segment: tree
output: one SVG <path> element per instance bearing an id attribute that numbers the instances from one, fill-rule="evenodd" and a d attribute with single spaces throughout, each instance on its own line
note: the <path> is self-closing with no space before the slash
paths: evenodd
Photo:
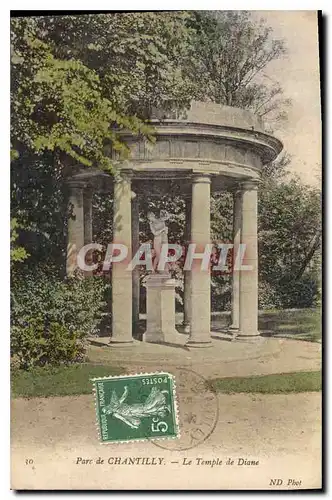
<path id="1" fill-rule="evenodd" d="M 34 154 L 28 150 L 23 150 L 18 158 L 12 162 L 11 171 L 11 214 L 16 225 L 16 239 L 14 245 L 22 246 L 29 255 L 26 263 L 27 267 L 42 261 L 47 265 L 56 265 L 60 270 L 65 264 L 65 234 L 67 214 L 66 197 L 66 188 L 61 165 L 55 161 L 54 155 L 50 152 L 39 155 Z"/>
<path id="2" fill-rule="evenodd" d="M 11 38 L 12 86 L 11 90 L 12 122 L 11 138 L 16 158 L 23 150 L 29 150 L 37 154 L 47 151 L 63 154 L 87 166 L 97 166 L 102 169 L 112 170 L 112 159 L 105 152 L 105 145 L 111 141 L 113 149 L 123 154 L 128 150 L 118 137 L 117 129 L 124 127 L 136 134 L 148 134 L 150 130 L 141 120 L 134 116 L 126 116 L 118 112 L 109 98 L 103 96 L 100 78 L 97 72 L 89 68 L 79 59 L 59 59 L 57 52 L 47 40 L 43 40 L 43 33 L 37 19 L 31 18 L 17 19 L 12 22 Z"/>
<path id="3" fill-rule="evenodd" d="M 128 115 L 135 114 L 142 118 L 148 118 L 152 107 L 161 107 L 165 109 L 184 106 L 190 104 L 192 83 L 183 70 L 190 61 L 192 54 L 192 31 L 186 23 L 191 16 L 189 12 L 168 12 L 116 13 L 95 15 L 47 17 L 38 19 L 43 39 L 49 43 L 61 59 L 68 60 L 77 59 L 99 75 L 103 96 L 110 100 L 116 109 Z"/>
<path id="4" fill-rule="evenodd" d="M 259 268 L 261 281 L 268 284 L 276 294 L 280 305 L 289 306 L 303 299 L 303 303 L 312 305 L 317 289 L 319 277 L 315 269 L 311 270 L 309 265 L 320 246 L 321 223 L 320 219 L 321 205 L 320 193 L 318 189 L 302 184 L 299 179 L 295 178 L 289 181 L 268 179 L 261 188 L 259 194 Z M 302 292 L 308 296 L 301 298 L 301 284 L 303 280 Z M 297 297 L 292 299 L 295 286 L 297 290 Z"/>
<path id="5" fill-rule="evenodd" d="M 196 33 L 195 46 L 196 62 L 192 76 L 197 85 L 197 100 L 210 100 L 217 103 L 251 109 L 260 116 L 273 121 L 285 118 L 285 111 L 290 102 L 283 98 L 282 86 L 277 82 L 273 82 L 264 75 L 265 68 L 274 60 L 282 57 L 286 54 L 285 40 L 273 38 L 272 28 L 268 27 L 263 20 L 256 20 L 251 12 L 243 11 L 204 11 L 194 13 L 194 19 L 191 24 Z"/>
<path id="6" fill-rule="evenodd" d="M 59 247 L 63 242 L 63 229 L 66 223 L 66 211 L 64 207 L 64 178 L 67 158 L 86 167 L 93 166 L 113 173 L 116 162 L 105 147 L 110 145 L 120 161 L 128 156 L 129 150 L 118 133 L 123 128 L 152 141 L 152 129 L 145 121 L 153 106 L 184 106 L 190 99 L 190 79 L 182 75 L 182 67 L 189 56 L 189 30 L 185 24 L 187 13 L 168 13 L 103 14 L 99 15 L 14 18 L 11 23 L 11 119 L 12 167 L 12 216 L 17 219 L 21 239 L 30 240 L 29 253 L 39 259 L 49 253 L 59 255 Z"/>
<path id="7" fill-rule="evenodd" d="M 109 156 L 104 153 L 105 142 L 111 142 L 113 149 L 123 154 L 129 153 L 117 134 L 118 129 L 125 128 L 134 133 L 150 137 L 151 129 L 144 122 L 153 107 L 185 106 L 190 100 L 190 81 L 188 76 L 184 77 L 182 68 L 189 59 L 190 31 L 185 24 L 187 14 L 179 12 L 171 13 L 146 13 L 42 17 L 38 18 L 17 18 L 12 20 L 11 41 L 12 83 L 12 139 L 16 147 L 19 143 L 37 152 L 46 150 L 61 151 L 82 163 L 89 166 L 93 164 L 99 168 L 109 169 L 113 166 Z"/>

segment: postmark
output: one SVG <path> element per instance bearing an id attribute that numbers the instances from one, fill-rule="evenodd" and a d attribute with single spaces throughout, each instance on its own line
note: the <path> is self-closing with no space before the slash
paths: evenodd
<path id="1" fill-rule="evenodd" d="M 178 367 L 174 371 L 177 387 L 177 394 L 179 413 L 179 422 L 181 433 L 178 440 L 172 441 L 153 441 L 156 446 L 175 451 L 183 451 L 188 450 L 200 445 L 209 438 L 215 429 L 219 416 L 218 396 L 210 389 L 206 379 L 195 371 L 185 367 Z"/>
<path id="2" fill-rule="evenodd" d="M 174 376 L 166 372 L 156 372 L 152 373 L 142 373 L 134 375 L 104 377 L 92 379 L 95 397 L 97 426 L 101 443 L 137 441 L 155 439 L 176 439 L 179 435 L 179 430 L 175 381 Z"/>

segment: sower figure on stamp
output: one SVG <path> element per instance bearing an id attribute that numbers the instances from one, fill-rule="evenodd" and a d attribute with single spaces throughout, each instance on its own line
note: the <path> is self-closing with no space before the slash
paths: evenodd
<path id="1" fill-rule="evenodd" d="M 169 215 L 167 211 L 161 209 L 159 219 L 153 212 L 149 212 L 147 215 L 150 225 L 151 232 L 154 236 L 153 247 L 154 251 L 153 268 L 153 272 L 158 272 L 158 265 L 160 258 L 162 247 L 164 244 L 168 245 L 168 228 L 164 222 L 169 219 Z M 163 272 L 167 272 L 167 263 L 163 271 Z"/>

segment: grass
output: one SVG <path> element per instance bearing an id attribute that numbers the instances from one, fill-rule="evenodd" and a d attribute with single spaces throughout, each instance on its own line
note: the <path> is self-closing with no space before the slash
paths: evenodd
<path id="1" fill-rule="evenodd" d="M 314 309 L 283 310 L 267 311 L 262 311 L 259 317 L 259 328 L 262 333 L 269 336 L 280 337 L 284 337 L 315 342 L 320 342 L 322 337 L 322 314 L 320 309 Z"/>
<path id="2" fill-rule="evenodd" d="M 53 367 L 41 367 L 32 369 L 28 371 L 22 370 L 17 370 L 13 371 L 11 379 L 11 385 L 12 397 L 42 397 L 87 394 L 92 393 L 92 387 L 91 378 L 113 375 L 117 375 L 125 371 L 119 367 L 112 367 L 108 365 L 88 364 L 74 364 L 76 365 Z"/>
<path id="3" fill-rule="evenodd" d="M 21 370 L 15 370 L 12 375 L 11 386 L 13 397 L 26 397 L 24 398 L 92 394 L 91 378 L 122 374 L 125 371 L 121 368 L 95 364 L 78 364 L 69 366 L 35 368 L 29 371 Z M 310 372 L 301 372 L 274 374 L 261 376 L 218 378 L 208 381 L 208 386 L 217 392 L 228 394 L 237 393 L 250 393 L 277 394 L 321 391 L 321 371 Z"/>
<path id="4" fill-rule="evenodd" d="M 211 388 L 217 392 L 228 394 L 237 393 L 251 393 L 274 394 L 296 393 L 317 391 L 321 391 L 321 372 L 317 371 L 299 372 L 275 374 L 260 376 L 240 377 L 218 378 L 210 380 L 208 383 Z"/>
<path id="5" fill-rule="evenodd" d="M 259 330 L 263 336 L 281 338 L 288 338 L 313 342 L 321 342 L 322 334 L 322 314 L 321 309 L 317 308 L 312 309 L 308 308 L 306 309 L 265 310 L 259 312 L 258 322 Z M 212 316 L 212 329 L 215 331 L 227 330 L 227 326 L 230 321 L 230 313 L 222 314 L 214 313 Z"/>

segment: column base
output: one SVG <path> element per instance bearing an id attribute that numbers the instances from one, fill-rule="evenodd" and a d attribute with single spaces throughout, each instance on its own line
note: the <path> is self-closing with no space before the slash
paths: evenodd
<path id="1" fill-rule="evenodd" d="M 109 342 L 108 345 L 112 347 L 118 347 L 129 346 L 133 344 L 134 340 L 134 339 L 123 340 L 121 339 L 114 339 L 111 337 Z"/>
<path id="2" fill-rule="evenodd" d="M 232 331 L 239 332 L 239 326 L 233 325 L 233 324 L 228 327 L 229 331 Z"/>
<path id="3" fill-rule="evenodd" d="M 143 335 L 143 342 L 153 343 L 158 344 L 170 344 L 183 345 L 183 337 L 180 333 L 175 330 L 174 331 L 166 332 L 155 332 L 146 331 Z"/>
<path id="4" fill-rule="evenodd" d="M 182 324 L 184 333 L 190 333 L 190 323 L 184 322 Z"/>
<path id="5" fill-rule="evenodd" d="M 241 332 L 235 337 L 235 341 L 243 342 L 256 343 L 262 342 L 265 340 L 264 337 L 263 338 L 258 331 L 257 334 L 253 334 L 249 335 L 243 334 Z"/>
<path id="6" fill-rule="evenodd" d="M 212 347 L 212 342 L 211 340 L 207 341 L 191 340 L 190 338 L 185 345 L 186 347 L 193 348 L 207 348 Z"/>
<path id="7" fill-rule="evenodd" d="M 232 342 L 235 341 L 239 334 L 239 327 L 238 327 L 234 325 L 230 325 L 228 329 L 228 333 L 232 335 L 232 339 L 231 340 Z"/>

